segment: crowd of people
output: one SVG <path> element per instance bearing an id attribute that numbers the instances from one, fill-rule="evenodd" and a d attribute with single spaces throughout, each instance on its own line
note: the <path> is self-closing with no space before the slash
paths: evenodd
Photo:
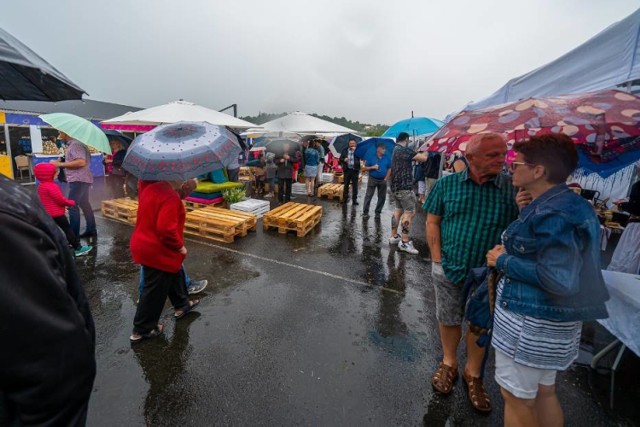
<path id="1" fill-rule="evenodd" d="M 509 165 L 509 174 L 504 174 L 507 145 L 502 134 L 487 133 L 474 136 L 468 143 L 462 166 L 453 161 L 454 172 L 437 180 L 432 170 L 439 171 L 441 157 L 409 147 L 409 134 L 401 133 L 391 156 L 386 155 L 386 145 L 378 144 L 364 159 L 355 155 L 356 141 L 352 139 L 338 157 L 344 177 L 344 204 L 358 205 L 358 179 L 361 172 L 369 172 L 362 214 L 368 216 L 373 197 L 377 192 L 376 215 L 381 215 L 389 189 L 394 206 L 388 243 L 404 253 L 417 254 L 410 232 L 419 201 L 426 214 L 426 237 L 431 259 L 431 280 L 435 294 L 435 310 L 443 357 L 431 378 L 432 388 L 442 395 L 450 395 L 461 372 L 470 403 L 477 411 L 490 412 L 493 405 L 484 385 L 483 362 L 487 349 L 477 344 L 478 336 L 470 329 L 464 330 L 465 314 L 461 301 L 464 282 L 470 269 L 487 265 L 499 273 L 492 345 L 495 350 L 495 379 L 502 392 L 506 426 L 562 426 L 563 414 L 555 391 L 556 373 L 567 368 L 577 358 L 582 322 L 607 317 L 605 305 L 608 295 L 600 269 L 600 224 L 592 206 L 564 184 L 577 165 L 578 157 L 573 141 L 562 133 L 536 137 L 514 144 L 515 158 Z M 0 308 L 25 321 L 15 330 L 1 332 L 6 341 L 31 339 L 34 330 L 53 352 L 32 367 L 47 373 L 53 363 L 62 363 L 75 379 L 66 386 L 86 390 L 87 399 L 95 371 L 93 323 L 67 245 L 71 245 L 79 257 L 93 248 L 80 245 L 79 238 L 96 237 L 97 231 L 88 195 L 93 177 L 88 169 L 88 152 L 84 146 L 61 133 L 60 138 L 69 142 L 66 159 L 36 166 L 40 202 L 5 178 L 0 179 L 1 217 L 11 225 L 5 234 L 12 251 L 2 250 L 5 261 L 24 255 L 28 250 L 35 267 L 18 278 L 9 298 L 2 298 Z M 206 281 L 191 281 L 183 268 L 187 252 L 184 242 L 185 211 L 181 199 L 196 187 L 194 182 L 139 182 L 139 212 L 130 245 L 133 261 L 141 265 L 139 298 L 130 339 L 132 344 L 162 335 L 161 312 L 167 298 L 171 301 L 176 321 L 191 312 L 201 301 L 188 298 L 206 287 Z M 260 156 L 264 180 L 271 194 L 278 178 L 278 201 L 289 202 L 295 166 L 303 161 L 307 194 L 312 197 L 325 155 L 320 143 L 313 142 L 298 151 L 285 142 L 280 153 Z M 23 404 L 51 391 L 52 383 L 40 386 L 26 385 L 3 391 L 9 416 L 58 419 L 64 424 L 86 418 L 86 401 L 66 401 L 57 406 Z M 62 345 L 90 350 L 62 362 L 53 355 Z M 70 191 L 68 200 L 52 180 L 60 168 L 65 170 Z M 36 291 L 36 283 L 59 282 L 61 288 L 46 296 Z M 21 363 L 3 354 L 0 365 L 6 372 Z M 617 202 L 622 208 L 636 209 L 638 183 L 628 203 Z M 466 352 L 464 368 L 459 368 L 458 349 L 463 340 Z M 61 319 L 42 328 L 37 319 L 45 316 Z M 87 227 L 81 235 L 79 209 L 83 210 Z M 46 298 L 59 298 L 60 304 L 52 307 Z M 86 368 L 82 375 L 76 375 L 78 366 Z M 416 199 L 415 183 L 422 181 Z M 25 239 L 39 243 L 30 248 Z M 28 305 L 13 303 L 19 300 L 30 301 Z M 16 271 L 2 271 L 14 278 Z M 50 250 L 33 250 L 44 245 Z M 64 230 L 65 242 L 57 228 Z"/>

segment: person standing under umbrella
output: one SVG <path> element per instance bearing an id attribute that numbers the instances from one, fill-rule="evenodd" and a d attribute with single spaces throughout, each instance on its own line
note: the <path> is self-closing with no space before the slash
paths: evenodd
<path id="1" fill-rule="evenodd" d="M 275 161 L 277 167 L 278 189 L 278 197 L 279 203 L 289 202 L 291 200 L 292 180 L 294 168 L 294 164 L 300 161 L 301 156 L 299 149 L 292 153 L 290 144 L 286 142 L 282 144 L 282 155 L 276 156 Z"/>
<path id="2" fill-rule="evenodd" d="M 349 138 L 348 145 L 341 153 L 340 158 L 343 168 L 344 183 L 343 196 L 343 204 L 347 204 L 348 202 L 349 187 L 352 186 L 352 197 L 353 205 L 358 205 L 357 199 L 358 193 L 358 181 L 360 169 L 360 163 L 361 159 L 355 155 L 355 150 L 357 142 L 355 138 Z"/>
<path id="3" fill-rule="evenodd" d="M 89 200 L 89 192 L 93 182 L 93 178 L 90 168 L 91 155 L 87 147 L 64 132 L 59 132 L 59 139 L 63 141 L 67 144 L 67 148 L 64 162 L 53 160 L 50 162 L 57 167 L 65 169 L 65 174 L 69 187 L 69 199 L 75 201 L 75 206 L 69 207 L 69 219 L 71 227 L 76 236 L 83 237 L 97 237 L 97 229 L 93 210 Z M 82 210 L 86 223 L 86 228 L 84 233 L 80 234 L 80 210 Z"/>
<path id="4" fill-rule="evenodd" d="M 315 144 L 316 143 L 312 141 L 304 152 L 304 162 L 305 160 L 304 174 L 306 186 L 307 195 L 310 197 L 314 195 L 315 181 L 320 161 L 320 154 L 316 148 Z"/>

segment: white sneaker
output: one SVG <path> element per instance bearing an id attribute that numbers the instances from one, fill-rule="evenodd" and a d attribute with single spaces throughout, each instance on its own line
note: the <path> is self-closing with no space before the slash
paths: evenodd
<path id="1" fill-rule="evenodd" d="M 398 246 L 398 250 L 406 252 L 412 254 L 418 254 L 419 252 L 418 250 L 414 248 L 412 241 L 407 241 L 409 242 L 401 242 Z"/>
<path id="2" fill-rule="evenodd" d="M 401 236 L 399 235 L 394 236 L 396 237 L 392 236 L 389 239 L 389 243 L 390 245 L 397 244 L 401 242 Z"/>

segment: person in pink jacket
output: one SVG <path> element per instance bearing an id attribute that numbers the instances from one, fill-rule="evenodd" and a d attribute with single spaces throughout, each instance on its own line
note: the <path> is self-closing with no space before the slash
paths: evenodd
<path id="1" fill-rule="evenodd" d="M 47 212 L 53 219 L 56 224 L 62 229 L 66 236 L 69 243 L 73 248 L 76 256 L 84 256 L 92 250 L 92 246 L 81 246 L 80 241 L 71 228 L 70 224 L 65 214 L 67 207 L 74 206 L 75 202 L 64 197 L 63 193 L 57 184 L 53 182 L 58 173 L 56 168 L 53 164 L 45 163 L 41 163 L 34 166 L 34 172 L 35 176 L 40 182 L 37 189 L 38 195 L 43 206 Z"/>

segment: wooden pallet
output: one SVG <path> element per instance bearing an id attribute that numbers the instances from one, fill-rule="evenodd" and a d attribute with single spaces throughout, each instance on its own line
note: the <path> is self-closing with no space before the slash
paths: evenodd
<path id="1" fill-rule="evenodd" d="M 343 194 L 344 184 L 324 184 L 318 188 L 317 193 L 317 197 L 322 198 L 322 197 L 327 198 L 330 200 L 337 198 L 341 201 L 343 201 Z"/>
<path id="2" fill-rule="evenodd" d="M 264 231 L 273 228 L 277 228 L 279 233 L 287 233 L 287 231 L 295 231 L 298 237 L 302 237 L 309 233 L 320 221 L 322 216 L 322 207 L 318 206 L 291 202 L 288 202 L 270 211 L 262 217 Z"/>
<path id="3" fill-rule="evenodd" d="M 344 176 L 345 175 L 341 174 L 337 176 L 338 182 L 339 184 L 343 184 L 344 182 Z M 362 183 L 362 174 L 359 174 L 358 179 L 358 184 Z"/>
<path id="4" fill-rule="evenodd" d="M 249 231 L 256 230 L 257 216 L 252 214 L 209 206 L 209 207 L 192 211 L 187 213 L 185 223 L 185 233 L 199 236 L 218 241 L 228 243 L 232 243 L 237 236 L 245 237 Z"/>
<path id="5" fill-rule="evenodd" d="M 220 202 L 213 204 L 204 204 L 190 201 L 186 200 L 183 200 L 183 203 L 187 212 L 191 212 L 192 211 L 209 207 L 219 207 L 221 208 L 225 206 L 225 202 L 224 200 Z"/>
<path id="6" fill-rule="evenodd" d="M 102 214 L 106 217 L 130 224 L 135 224 L 138 210 L 138 201 L 128 198 L 122 198 L 110 200 L 102 201 L 101 206 Z"/>

